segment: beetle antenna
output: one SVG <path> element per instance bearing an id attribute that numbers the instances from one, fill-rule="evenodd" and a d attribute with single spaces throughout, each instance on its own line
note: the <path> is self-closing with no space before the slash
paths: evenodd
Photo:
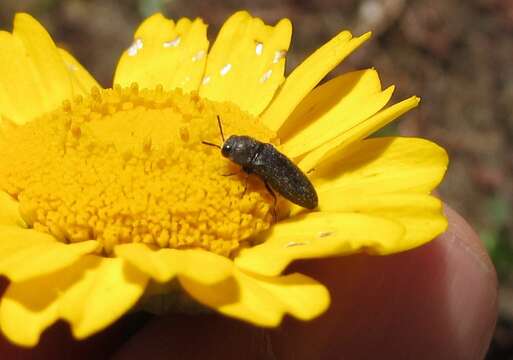
<path id="1" fill-rule="evenodd" d="M 202 141 L 203 144 L 215 147 L 221 149 L 221 146 L 216 144 L 211 143 L 206 141 Z"/>
<path id="2" fill-rule="evenodd" d="M 221 136 L 221 137 L 223 141 L 224 144 L 225 140 L 225 139 L 223 131 L 221 122 L 220 117 L 221 116 L 217 115 L 217 120 Z"/>

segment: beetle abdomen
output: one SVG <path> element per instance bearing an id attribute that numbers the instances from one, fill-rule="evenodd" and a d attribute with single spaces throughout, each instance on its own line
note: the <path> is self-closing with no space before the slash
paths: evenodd
<path id="1" fill-rule="evenodd" d="M 260 150 L 251 163 L 251 171 L 258 175 L 276 191 L 290 201 L 300 206 L 310 209 L 316 208 L 318 204 L 318 198 L 314 187 L 305 174 L 289 159 L 270 144 L 262 144 L 261 151 Z"/>

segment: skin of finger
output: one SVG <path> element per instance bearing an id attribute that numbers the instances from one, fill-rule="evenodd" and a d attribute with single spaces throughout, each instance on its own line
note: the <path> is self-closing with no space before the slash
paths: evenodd
<path id="1" fill-rule="evenodd" d="M 327 284 L 331 291 L 333 304 L 324 316 L 310 323 L 286 322 L 281 329 L 273 333 L 272 341 L 274 353 L 278 359 L 308 359 L 314 357 L 320 359 L 365 359 L 379 357 L 385 359 L 483 359 L 490 342 L 497 316 L 497 277 L 493 266 L 477 235 L 464 220 L 451 209 L 445 208 L 450 224 L 447 232 L 432 242 L 415 250 L 387 257 L 356 256 L 348 258 L 331 259 L 325 262 L 300 264 L 300 268 Z M 301 340 L 301 347 L 294 346 Z"/>
<path id="2" fill-rule="evenodd" d="M 139 359 L 143 358 L 154 359 L 202 359 L 243 360 L 262 359 L 273 359 L 269 333 L 264 329 L 255 327 L 245 323 L 216 315 L 172 315 L 161 317 L 157 317 L 152 321 L 126 344 L 120 350 L 113 358 L 117 360 L 122 359 Z"/>
<path id="3" fill-rule="evenodd" d="M 392 359 L 483 359 L 492 335 L 497 313 L 497 281 L 495 271 L 475 232 L 453 210 L 446 210 L 451 225 L 446 233 L 423 247 L 394 256 L 378 257 L 364 255 L 304 262 L 295 265 L 291 270 L 306 273 L 325 283 L 331 291 L 332 305 L 326 314 L 313 321 L 305 323 L 287 319 L 279 329 L 268 331 L 261 330 L 236 321 L 215 316 L 175 316 L 155 318 L 119 350 L 116 359 L 152 358 L 209 359 L 367 359 L 371 358 Z"/>

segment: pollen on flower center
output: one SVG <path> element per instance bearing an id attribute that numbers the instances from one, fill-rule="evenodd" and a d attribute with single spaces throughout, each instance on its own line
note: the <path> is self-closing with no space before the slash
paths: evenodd
<path id="1" fill-rule="evenodd" d="M 137 86 L 104 90 L 93 89 L 90 96 L 63 103 L 61 108 L 22 126 L 5 124 L 0 142 L 0 188 L 19 200 L 21 214 L 29 226 L 50 233 L 62 242 L 74 242 L 96 239 L 102 244 L 104 253 L 109 254 L 117 243 L 142 242 L 160 247 L 183 248 L 202 248 L 227 256 L 245 244 L 244 240 L 269 227 L 272 220 L 272 200 L 259 180 L 250 179 L 246 191 L 243 174 L 228 176 L 241 170 L 222 156 L 218 149 L 201 144 L 203 140 L 218 144 L 222 142 L 215 116 L 220 116 L 225 134 L 247 134 L 266 142 L 274 141 L 274 135 L 250 116 L 231 104 L 213 102 L 179 91 L 165 92 L 160 86 L 153 90 L 138 90 Z"/>

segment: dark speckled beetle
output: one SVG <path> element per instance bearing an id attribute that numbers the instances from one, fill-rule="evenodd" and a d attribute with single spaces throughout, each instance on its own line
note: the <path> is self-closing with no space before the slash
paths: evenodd
<path id="1" fill-rule="evenodd" d="M 223 143 L 222 147 L 218 145 L 204 141 L 202 143 L 207 145 L 214 146 L 221 149 L 222 155 L 242 167 L 243 171 L 249 174 L 253 173 L 259 176 L 263 181 L 276 202 L 276 197 L 271 189 L 273 189 L 290 201 L 302 207 L 309 209 L 313 209 L 317 207 L 318 203 L 318 197 L 315 189 L 307 177 L 293 162 L 280 152 L 272 145 L 268 143 L 263 143 L 251 137 L 242 135 L 233 135 L 225 140 L 219 116 L 217 118 Z"/>

